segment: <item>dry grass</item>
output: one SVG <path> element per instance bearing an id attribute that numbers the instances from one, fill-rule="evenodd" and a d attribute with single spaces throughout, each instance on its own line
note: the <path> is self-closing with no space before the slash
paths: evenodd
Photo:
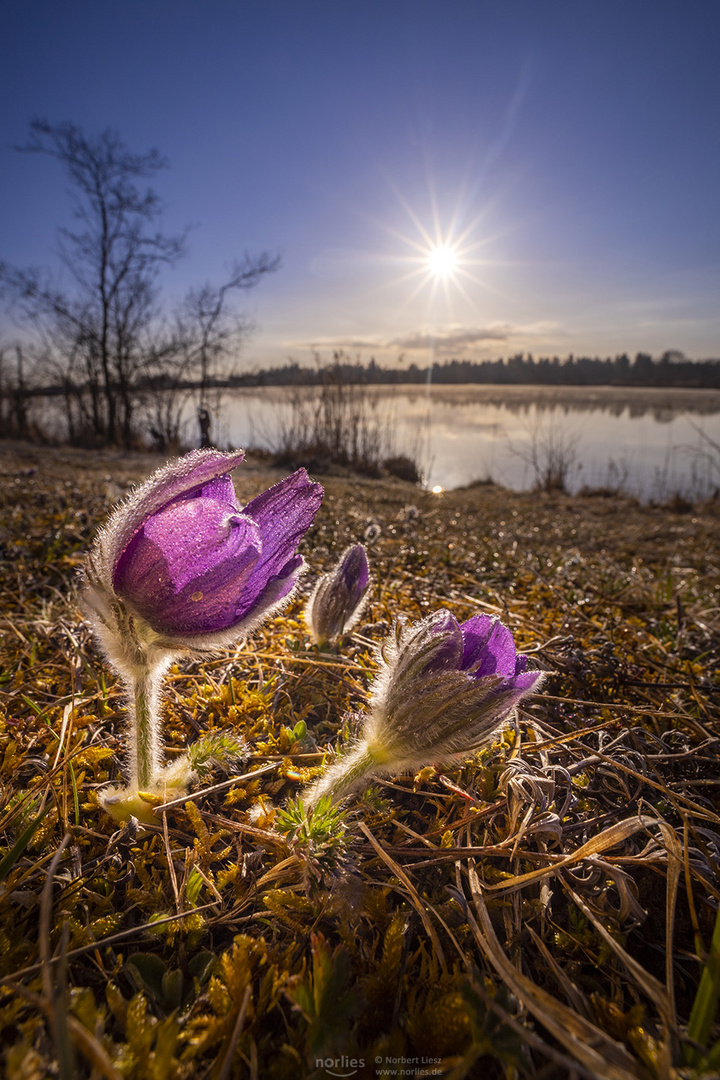
<path id="1" fill-rule="evenodd" d="M 305 635 L 299 602 L 229 656 L 173 670 L 164 707 L 168 757 L 209 729 L 233 726 L 252 747 L 240 779 L 160 812 L 157 826 L 116 829 L 97 807 L 96 790 L 120 772 L 124 704 L 72 601 L 73 576 L 95 527 L 123 487 L 155 466 L 155 460 L 7 445 L 0 448 L 3 666 L 0 682 L 0 878 L 0 1010 L 5 1074 L 10 1078 L 291 1078 L 329 1075 L 318 1059 L 363 1060 L 334 1070 L 363 1077 L 400 1074 L 389 1059 L 418 1058 L 407 1075 L 644 1078 L 695 1075 L 685 1034 L 715 922 L 719 889 L 720 834 L 718 684 L 720 581 L 718 510 L 712 504 L 683 514 L 617 499 L 511 494 L 489 485 L 433 497 L 399 483 L 328 480 L 325 504 L 304 545 L 313 578 L 371 526 L 374 586 L 365 621 L 337 655 L 318 655 Z M 372 675 L 372 650 L 398 612 L 417 618 L 443 605 L 463 620 L 481 609 L 501 616 L 536 662 L 554 672 L 511 729 L 476 759 L 444 777 L 431 770 L 377 784 L 350 802 L 344 819 L 308 841 L 275 831 L 276 813 L 315 772 L 325 748 L 348 736 Z M 236 475 L 241 500 L 277 478 L 250 464 Z"/>

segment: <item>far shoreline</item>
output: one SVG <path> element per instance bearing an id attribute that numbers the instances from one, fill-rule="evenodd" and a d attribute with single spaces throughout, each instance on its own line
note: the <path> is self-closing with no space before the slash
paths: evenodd
<path id="1" fill-rule="evenodd" d="M 438 491 L 387 473 L 377 477 L 365 475 L 345 466 L 330 464 L 325 470 L 309 469 L 313 479 L 336 491 L 365 490 L 370 504 L 378 500 L 403 501 L 409 505 L 419 501 L 443 514 L 443 507 L 478 499 L 498 507 L 505 501 L 510 505 L 553 505 L 559 514 L 574 513 L 573 506 L 602 506 L 602 517 L 612 514 L 614 506 L 624 513 L 667 512 L 684 515 L 694 513 L 715 517 L 720 515 L 720 491 L 692 502 L 680 492 L 673 492 L 664 500 L 643 500 L 630 492 L 603 487 L 583 487 L 576 491 L 527 489 L 518 490 L 505 486 L 490 478 L 478 479 L 459 486 Z M 164 463 L 191 451 L 191 446 L 174 453 L 142 449 L 88 448 L 15 439 L 0 439 L 0 485 L 6 489 L 16 486 L 18 504 L 26 497 L 29 484 L 38 472 L 70 487 L 75 479 L 96 484 L 103 489 L 109 505 Z M 250 448 L 234 478 L 245 486 L 273 484 L 302 465 L 290 466 L 273 463 L 269 454 Z"/>

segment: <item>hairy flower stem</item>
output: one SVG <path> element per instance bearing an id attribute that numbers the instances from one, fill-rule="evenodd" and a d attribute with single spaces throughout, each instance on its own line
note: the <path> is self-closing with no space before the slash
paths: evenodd
<path id="1" fill-rule="evenodd" d="M 146 670 L 134 674 L 130 689 L 130 698 L 134 706 L 130 707 L 131 746 L 129 768 L 131 789 L 138 791 L 153 791 L 160 763 L 161 743 L 159 727 L 159 686 L 161 679 L 161 672 Z"/>
<path id="2" fill-rule="evenodd" d="M 315 806 L 322 796 L 329 795 L 332 801 L 336 802 L 359 787 L 364 779 L 378 771 L 382 771 L 382 757 L 363 741 L 355 749 L 332 764 L 325 773 L 309 790 L 304 799 L 306 807 Z"/>

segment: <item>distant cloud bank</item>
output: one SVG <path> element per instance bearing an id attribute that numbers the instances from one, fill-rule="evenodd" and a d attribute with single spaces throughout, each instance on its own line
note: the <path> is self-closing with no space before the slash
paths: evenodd
<path id="1" fill-rule="evenodd" d="M 331 337 L 319 338 L 312 341 L 289 341 L 284 343 L 286 348 L 316 351 L 337 351 L 366 352 L 381 354 L 388 352 L 424 352 L 433 351 L 437 355 L 449 355 L 463 350 L 471 352 L 478 347 L 497 342 L 506 342 L 518 334 L 518 330 L 506 325 L 485 327 L 455 327 L 434 333 L 426 329 L 412 331 L 398 337 L 389 338 L 373 337 Z"/>

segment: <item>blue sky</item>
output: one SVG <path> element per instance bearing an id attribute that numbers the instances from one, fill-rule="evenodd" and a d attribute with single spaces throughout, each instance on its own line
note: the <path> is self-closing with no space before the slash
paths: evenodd
<path id="1" fill-rule="evenodd" d="M 165 204 L 163 227 L 170 233 L 191 225 L 188 257 L 162 280 L 169 303 L 193 283 L 220 282 L 234 256 L 265 250 L 282 252 L 283 268 L 243 300 L 256 328 L 242 359 L 247 367 L 310 360 L 312 349 L 344 349 L 391 365 L 457 356 L 477 359 L 530 351 L 537 355 L 596 354 L 681 349 L 694 359 L 720 355 L 720 64 L 720 2 L 712 0 L 229 0 L 5 0 L 0 18 L 0 259 L 19 266 L 54 265 L 57 227 L 71 220 L 66 181 L 55 161 L 14 152 L 33 117 L 74 122 L 90 134 L 114 126 L 133 151 L 157 146 L 171 165 L 154 183 Z M 427 273 L 428 252 L 436 244 L 453 246 L 458 265 L 449 279 Z M 11 343 L 17 331 L 4 315 L 0 342 Z"/>

